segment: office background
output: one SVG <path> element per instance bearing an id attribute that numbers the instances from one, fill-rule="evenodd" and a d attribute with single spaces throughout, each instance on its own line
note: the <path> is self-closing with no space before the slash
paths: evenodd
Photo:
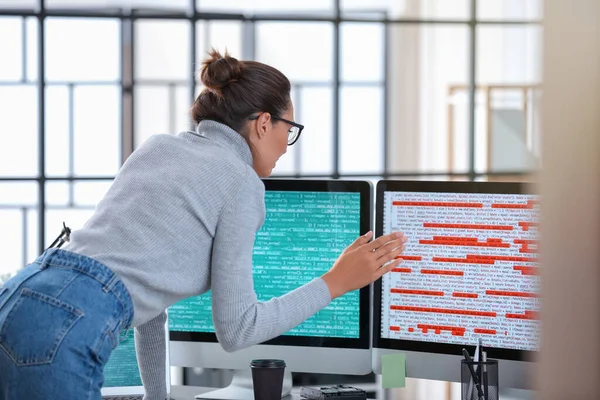
<path id="1" fill-rule="evenodd" d="M 229 50 L 235 57 L 260 60 L 281 69 L 292 80 L 297 122 L 307 125 L 301 139 L 280 161 L 275 171 L 278 176 L 360 178 L 375 180 L 385 177 L 429 179 L 511 179 L 535 169 L 539 156 L 538 113 L 541 53 L 542 0 L 420 0 L 258 1 L 104 1 L 94 0 L 66 1 L 0 0 L 0 207 L 3 262 L 0 273 L 3 280 L 48 245 L 60 231 L 63 220 L 75 229 L 85 221 L 128 155 L 153 133 L 171 133 L 190 128 L 188 109 L 201 88 L 194 79 L 198 64 L 211 46 Z"/>
<path id="2" fill-rule="evenodd" d="M 542 43 L 542 0 L 312 0 L 308 1 L 176 0 L 79 0 L 0 0 L 0 250 L 4 256 L 0 269 L 0 283 L 39 254 L 59 234 L 63 220 L 74 230 L 86 221 L 125 159 L 150 135 L 190 129 L 188 109 L 202 88 L 196 78 L 197 67 L 209 48 L 226 49 L 235 57 L 263 61 L 280 69 L 292 81 L 296 120 L 306 126 L 300 141 L 280 160 L 274 174 L 280 176 L 378 180 L 391 177 L 414 179 L 507 180 L 526 179 L 540 164 L 539 110 Z"/>

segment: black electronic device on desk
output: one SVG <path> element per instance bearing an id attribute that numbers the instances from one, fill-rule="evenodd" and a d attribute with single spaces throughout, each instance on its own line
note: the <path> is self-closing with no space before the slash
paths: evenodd
<path id="1" fill-rule="evenodd" d="M 311 388 L 303 387 L 301 390 L 301 395 L 302 399 L 315 400 L 332 400 L 336 399 L 353 400 L 366 400 L 367 396 L 365 391 L 361 389 L 343 385 L 336 385 L 334 386 L 329 386 L 317 388 Z"/>

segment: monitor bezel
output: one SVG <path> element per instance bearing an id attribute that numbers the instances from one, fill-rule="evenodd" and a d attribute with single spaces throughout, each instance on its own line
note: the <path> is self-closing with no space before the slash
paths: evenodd
<path id="1" fill-rule="evenodd" d="M 481 193 L 504 194 L 528 194 L 533 195 L 537 194 L 534 190 L 532 183 L 528 182 L 449 181 L 419 181 L 397 180 L 382 180 L 377 183 L 376 190 L 376 209 L 375 232 L 376 238 L 383 234 L 383 217 L 384 206 L 383 202 L 384 192 L 431 192 L 454 193 Z M 474 345 L 465 345 L 381 338 L 381 315 L 382 279 L 378 279 L 374 284 L 373 307 L 373 348 L 455 355 L 462 355 L 461 349 L 466 348 L 473 354 Z M 488 358 L 519 361 L 531 361 L 538 352 L 534 351 L 486 347 Z"/>
<path id="2" fill-rule="evenodd" d="M 360 224 L 360 235 L 367 233 L 372 227 L 373 203 L 372 199 L 374 190 L 371 182 L 352 180 L 335 180 L 289 179 L 268 178 L 263 180 L 266 191 L 342 192 L 359 193 L 361 213 Z M 294 346 L 363 349 L 370 349 L 371 342 L 370 327 L 372 309 L 370 299 L 370 285 L 360 289 L 359 298 L 359 338 L 336 338 L 305 336 L 283 335 L 262 343 L 260 345 Z M 170 341 L 218 343 L 216 333 L 175 331 L 170 330 Z"/>

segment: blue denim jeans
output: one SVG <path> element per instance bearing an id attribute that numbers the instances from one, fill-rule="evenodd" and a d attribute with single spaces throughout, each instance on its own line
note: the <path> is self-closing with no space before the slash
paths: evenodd
<path id="1" fill-rule="evenodd" d="M 48 250 L 0 288 L 0 400 L 70 399 L 77 400 L 97 400 L 101 398 L 100 390 L 103 383 L 103 369 L 113 349 L 117 346 L 121 332 L 129 327 L 133 318 L 133 307 L 130 295 L 122 282 L 109 268 L 91 258 L 55 248 Z"/>

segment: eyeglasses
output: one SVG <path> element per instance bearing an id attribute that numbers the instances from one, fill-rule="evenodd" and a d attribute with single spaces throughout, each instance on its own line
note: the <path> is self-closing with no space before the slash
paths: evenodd
<path id="1" fill-rule="evenodd" d="M 303 125 L 297 123 L 283 118 L 277 117 L 272 115 L 271 118 L 274 120 L 278 120 L 286 123 L 292 126 L 288 131 L 288 146 L 290 146 L 297 142 L 304 127 Z M 257 115 L 248 117 L 249 120 L 257 120 L 259 116 Z"/>

